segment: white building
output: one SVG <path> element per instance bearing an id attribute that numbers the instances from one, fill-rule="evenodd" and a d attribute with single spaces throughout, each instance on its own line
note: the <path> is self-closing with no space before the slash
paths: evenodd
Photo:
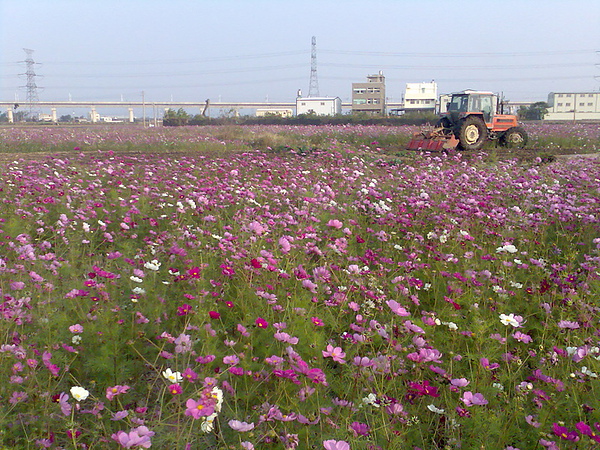
<path id="1" fill-rule="evenodd" d="M 406 112 L 413 111 L 429 111 L 434 112 L 435 110 L 438 97 L 437 83 L 433 81 L 429 82 L 415 83 L 407 83 L 404 99 L 404 109 Z"/>
<path id="2" fill-rule="evenodd" d="M 572 92 L 553 92 L 548 95 L 548 113 L 544 119 L 547 120 L 600 120 L 600 92 L 582 92 L 578 93 Z"/>
<path id="3" fill-rule="evenodd" d="M 296 100 L 296 111 L 297 115 L 304 114 L 329 115 L 334 115 L 341 114 L 342 107 L 341 106 L 341 99 L 338 97 L 298 97 Z"/>
<path id="4" fill-rule="evenodd" d="M 273 108 L 275 109 L 262 108 L 264 109 L 257 109 L 256 112 L 256 116 L 259 117 L 271 116 L 290 117 L 293 115 L 293 110 L 291 109 Z"/>

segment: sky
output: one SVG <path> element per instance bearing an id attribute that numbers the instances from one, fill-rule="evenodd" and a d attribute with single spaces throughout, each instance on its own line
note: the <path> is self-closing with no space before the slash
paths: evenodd
<path id="1" fill-rule="evenodd" d="M 367 75 L 384 72 L 388 101 L 401 102 L 407 83 L 437 81 L 439 94 L 469 89 L 492 90 L 512 101 L 545 101 L 552 91 L 596 91 L 600 89 L 600 0 L 449 0 L 138 0 L 0 0 L 0 101 L 26 100 L 26 49 L 31 49 L 38 96 L 41 101 L 143 101 L 151 101 L 236 102 L 255 101 L 294 102 L 298 89 L 308 95 L 311 71 L 311 39 L 316 36 L 317 76 L 320 96 L 340 97 L 343 102 L 350 102 L 353 82 L 365 82 Z"/>

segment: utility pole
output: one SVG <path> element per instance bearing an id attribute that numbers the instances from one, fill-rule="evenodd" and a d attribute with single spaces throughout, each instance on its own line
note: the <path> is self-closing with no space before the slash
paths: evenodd
<path id="1" fill-rule="evenodd" d="M 308 97 L 319 97 L 319 89 L 317 75 L 317 61 L 316 42 L 316 38 L 315 36 L 312 37 L 311 54 L 311 70 L 310 77 L 309 90 Z"/>

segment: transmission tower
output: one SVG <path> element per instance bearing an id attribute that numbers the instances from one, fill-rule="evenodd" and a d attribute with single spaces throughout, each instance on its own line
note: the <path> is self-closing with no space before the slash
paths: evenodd
<path id="1" fill-rule="evenodd" d="M 25 61 L 26 65 L 26 73 L 24 74 L 26 77 L 26 84 L 27 96 L 26 100 L 29 106 L 29 113 L 32 118 L 34 112 L 37 112 L 37 110 L 32 103 L 39 102 L 39 99 L 37 90 L 38 88 L 35 80 L 37 76 L 34 69 L 35 63 L 32 56 L 34 50 L 23 48 L 27 56 Z"/>
<path id="2" fill-rule="evenodd" d="M 316 38 L 314 35 L 312 38 L 311 53 L 311 69 L 309 89 L 308 97 L 319 97 L 319 89 L 317 75 L 317 61 L 316 42 Z"/>

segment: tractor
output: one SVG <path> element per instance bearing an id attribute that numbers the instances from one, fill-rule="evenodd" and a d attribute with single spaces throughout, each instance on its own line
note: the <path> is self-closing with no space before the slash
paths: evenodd
<path id="1" fill-rule="evenodd" d="M 502 114 L 502 105 L 497 95 L 491 92 L 468 90 L 452 94 L 451 99 L 447 106 L 447 111 L 436 124 L 432 131 L 417 133 L 409 143 L 407 149 L 412 150 L 433 151 L 462 150 L 475 151 L 480 150 L 486 141 L 494 140 L 504 147 L 522 148 L 526 145 L 528 138 L 526 131 L 518 125 L 517 117 L 513 115 Z"/>

